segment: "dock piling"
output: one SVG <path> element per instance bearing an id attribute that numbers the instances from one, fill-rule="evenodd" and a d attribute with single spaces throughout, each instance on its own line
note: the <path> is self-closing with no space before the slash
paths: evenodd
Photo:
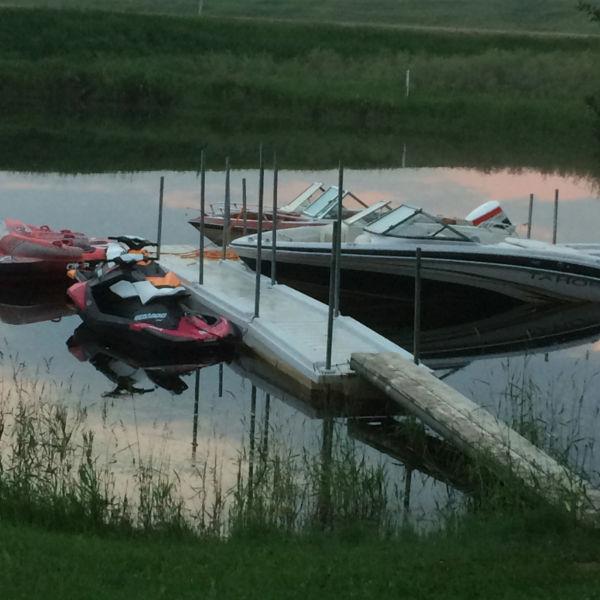
<path id="1" fill-rule="evenodd" d="M 558 213 L 559 190 L 555 189 L 554 203 L 553 226 L 553 234 L 552 243 L 556 245 L 557 237 Z"/>
<path id="2" fill-rule="evenodd" d="M 205 155 L 204 150 L 202 150 L 200 160 L 201 163 L 200 168 L 200 227 L 199 250 L 199 283 L 201 286 L 204 282 L 204 248 L 205 240 L 204 242 L 205 219 Z"/>
<path id="3" fill-rule="evenodd" d="M 164 176 L 160 176 L 159 200 L 158 223 L 157 239 L 157 243 L 156 258 L 160 260 L 160 254 L 162 231 L 163 210 L 164 192 Z"/>
<path id="4" fill-rule="evenodd" d="M 270 419 L 270 405 L 271 397 L 268 392 L 265 397 L 264 415 L 261 450 L 262 461 L 266 462 L 268 455 L 268 451 Z"/>
<path id="5" fill-rule="evenodd" d="M 271 247 L 271 285 L 276 285 L 276 275 L 277 227 L 278 191 L 278 169 L 276 152 L 274 152 L 273 163 L 273 201 L 272 224 Z"/>
<path id="6" fill-rule="evenodd" d="M 318 518 L 322 527 L 327 527 L 331 520 L 331 496 L 333 451 L 334 421 L 332 417 L 327 416 L 323 419 L 322 424 L 321 458 L 319 487 L 318 498 Z"/>
<path id="7" fill-rule="evenodd" d="M 335 268 L 334 291 L 334 317 L 339 316 L 340 312 L 339 306 L 340 304 L 340 284 L 341 264 L 342 210 L 342 206 L 344 193 L 343 188 L 344 172 L 342 164 L 340 160 L 338 172 L 338 195 L 337 212 L 335 224 L 336 233 L 334 237 L 335 243 Z"/>
<path id="8" fill-rule="evenodd" d="M 533 206 L 534 198 L 534 194 L 532 193 L 530 194 L 529 203 L 528 217 L 527 226 L 527 239 L 531 239 L 532 222 Z"/>
<path id="9" fill-rule="evenodd" d="M 413 357 L 415 364 L 419 364 L 420 358 L 420 347 L 421 325 L 421 247 L 416 247 L 415 268 L 415 277 L 414 300 L 414 315 L 413 338 Z"/>
<path id="10" fill-rule="evenodd" d="M 410 510 L 410 503 L 412 484 L 413 469 L 406 466 L 405 469 L 404 494 L 403 495 L 403 508 L 407 514 Z"/>
<path id="11" fill-rule="evenodd" d="M 260 294 L 262 263 L 262 238 L 263 216 L 264 175 L 263 154 L 262 143 L 259 148 L 259 194 L 258 203 L 257 226 L 257 249 L 256 266 L 255 301 L 254 318 L 258 318 L 260 314 Z"/>
<path id="12" fill-rule="evenodd" d="M 256 406 L 257 388 L 252 384 L 251 393 L 250 426 L 249 439 L 248 471 L 248 506 L 251 507 L 253 503 L 254 466 L 255 450 L 255 438 L 256 416 Z"/>
<path id="13" fill-rule="evenodd" d="M 222 247 L 222 258 L 224 261 L 227 257 L 227 248 L 229 243 L 230 231 L 230 204 L 231 200 L 230 191 L 230 167 L 229 156 L 226 160 L 225 196 L 224 201 L 224 221 Z"/>
<path id="14" fill-rule="evenodd" d="M 192 460 L 195 460 L 197 448 L 198 419 L 199 411 L 199 400 L 200 378 L 200 368 L 196 369 L 195 378 L 194 403 L 193 422 L 192 445 Z"/>
<path id="15" fill-rule="evenodd" d="M 221 398 L 223 397 L 223 384 L 224 374 L 223 363 L 219 363 L 218 380 L 218 397 Z"/>
<path id="16" fill-rule="evenodd" d="M 243 236 L 247 236 L 247 195 L 246 178 L 242 178 L 242 204 L 243 226 Z"/>

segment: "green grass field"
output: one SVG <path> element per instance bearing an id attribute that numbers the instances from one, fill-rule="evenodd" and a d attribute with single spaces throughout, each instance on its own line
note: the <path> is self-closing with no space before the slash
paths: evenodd
<path id="1" fill-rule="evenodd" d="M 335 163 L 340 158 L 356 166 L 397 164 L 403 142 L 423 147 L 430 140 L 426 155 L 441 154 L 451 164 L 460 164 L 469 153 L 478 154 L 481 164 L 523 165 L 523 157 L 530 157 L 526 164 L 554 168 L 577 164 L 590 171 L 595 163 L 594 119 L 584 100 L 600 89 L 600 38 L 553 38 L 496 34 L 408 31 L 381 28 L 233 20 L 165 18 L 161 16 L 38 10 L 3 10 L 0 22 L 0 106 L 6 115 L 0 128 L 2 139 L 11 140 L 21 132 L 24 144 L 15 155 L 43 165 L 45 151 L 55 161 L 59 147 L 79 146 L 78 132 L 94 146 L 118 142 L 145 150 L 138 160 L 164 155 L 181 156 L 216 140 L 220 159 L 224 152 L 253 159 L 258 141 L 277 144 L 283 160 L 300 167 Z M 406 97 L 405 72 L 411 70 L 410 98 Z M 35 153 L 35 145 L 44 141 L 42 152 Z M 372 140 L 368 145 L 355 143 L 359 140 Z"/>
<path id="2" fill-rule="evenodd" d="M 224 16 L 304 20 L 413 26 L 559 32 L 572 33 L 596 33 L 595 29 L 577 9 L 577 2 L 572 0 L 368 0 L 255 0 L 204 0 L 203 14 L 209 16 Z M 106 10 L 153 13 L 186 16 L 198 15 L 199 0 L 103 0 L 101 7 Z M 99 7 L 98 1 L 90 0 L 8 0 L 0 3 L 9 6 L 94 9 Z"/>
<path id="3" fill-rule="evenodd" d="M 476 521 L 419 538 L 409 533 L 393 539 L 377 539 L 353 530 L 341 535 L 310 534 L 302 537 L 284 537 L 271 534 L 237 536 L 227 541 L 182 539 L 155 536 L 139 537 L 80 535 L 0 522 L 0 588 L 3 598 L 93 599 L 212 598 L 242 599 L 341 598 L 381 599 L 390 598 L 502 599 L 579 600 L 600 597 L 600 540 L 597 532 L 562 526 L 560 520 L 534 518 Z"/>

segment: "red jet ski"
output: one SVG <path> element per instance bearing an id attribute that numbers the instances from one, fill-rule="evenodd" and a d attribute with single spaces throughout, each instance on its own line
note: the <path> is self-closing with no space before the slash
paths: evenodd
<path id="1" fill-rule="evenodd" d="M 47 226 L 33 226 L 14 219 L 5 220 L 6 232 L 0 239 L 0 276 L 12 278 L 57 279 L 66 278 L 67 267 L 74 263 L 87 263 L 100 261 L 105 259 L 106 240 L 90 238 L 81 233 L 72 231 L 68 229 L 54 230 Z"/>
<path id="2" fill-rule="evenodd" d="M 73 275 L 78 282 L 71 286 L 67 291 L 84 323 L 92 330 L 101 336 L 137 345 L 147 345 L 155 350 L 165 351 L 170 353 L 195 351 L 201 348 L 212 349 L 234 344 L 240 336 L 235 328 L 227 319 L 206 311 L 199 312 L 192 309 L 186 301 L 189 297 L 189 293 L 174 273 L 166 271 L 142 249 L 148 246 L 157 246 L 147 240 L 128 236 L 112 238 L 131 249 L 118 256 L 112 256 L 112 246 L 109 250 L 110 260 L 103 266 L 95 270 L 78 270 Z"/>

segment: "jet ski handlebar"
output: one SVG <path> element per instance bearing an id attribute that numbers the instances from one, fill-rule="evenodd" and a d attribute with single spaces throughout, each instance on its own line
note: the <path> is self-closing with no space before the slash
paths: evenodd
<path id="1" fill-rule="evenodd" d="M 158 244 L 150 241 L 146 239 L 135 236 L 125 235 L 119 236 L 109 236 L 108 239 L 116 241 L 121 243 L 133 250 L 141 250 L 145 247 L 158 247 Z"/>
<path id="2" fill-rule="evenodd" d="M 153 261 L 157 259 L 155 257 L 147 256 L 143 256 L 139 254 L 132 254 L 126 253 L 112 259 L 112 263 L 113 262 L 121 266 L 128 266 L 132 267 L 136 265 L 139 261 Z"/>

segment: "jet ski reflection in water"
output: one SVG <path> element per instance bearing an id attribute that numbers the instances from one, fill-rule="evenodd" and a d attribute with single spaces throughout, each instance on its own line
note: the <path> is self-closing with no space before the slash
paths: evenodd
<path id="1" fill-rule="evenodd" d="M 108 342 L 96 334 L 83 323 L 75 331 L 66 343 L 70 353 L 82 362 L 88 361 L 100 372 L 116 385 L 115 389 L 104 393 L 103 397 L 115 397 L 151 393 L 159 387 L 177 395 L 189 388 L 182 377 L 198 369 L 231 360 L 233 353 L 230 349 L 191 354 L 187 356 L 179 356 L 174 359 L 169 355 L 153 353 L 142 347 Z"/>
<path id="2" fill-rule="evenodd" d="M 145 248 L 157 245 L 145 239 L 132 236 L 122 236 L 112 239 L 119 243 L 111 243 L 106 251 L 107 262 L 101 267 L 91 270 L 82 269 L 70 272 L 70 276 L 78 281 L 66 290 L 83 321 L 94 331 L 104 337 L 113 337 L 123 342 L 143 346 L 148 346 L 156 352 L 181 353 L 230 345 L 237 340 L 238 335 L 233 325 L 226 319 L 207 311 L 197 312 L 189 306 L 189 293 L 174 273 L 165 271 Z"/>

